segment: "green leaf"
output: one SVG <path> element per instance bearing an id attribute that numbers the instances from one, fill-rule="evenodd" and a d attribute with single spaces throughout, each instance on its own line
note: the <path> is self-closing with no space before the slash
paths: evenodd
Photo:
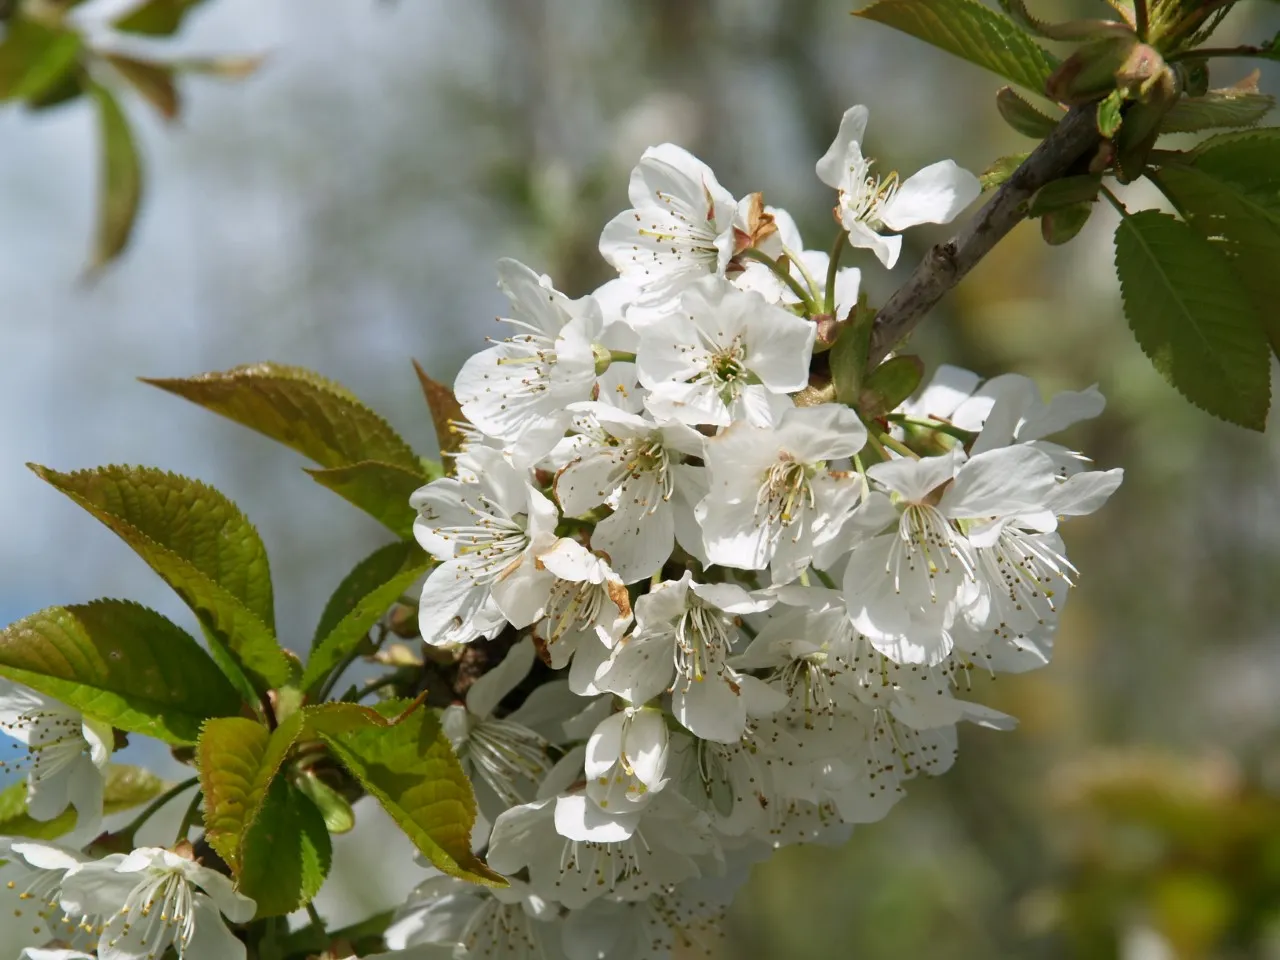
<path id="1" fill-rule="evenodd" d="M 415 359 L 413 364 L 431 416 L 442 460 L 448 462 L 450 454 L 456 453 L 462 446 L 463 436 L 456 428 L 455 424 L 465 424 L 467 421 L 452 389 L 446 385 L 431 378 Z M 452 475 L 454 470 L 448 469 L 447 474 Z"/>
<path id="2" fill-rule="evenodd" d="M 174 68 L 168 65 L 117 54 L 106 54 L 105 58 L 134 90 L 146 100 L 167 120 L 176 119 L 180 110 L 180 98 L 174 79 Z"/>
<path id="3" fill-rule="evenodd" d="M 410 496 L 429 481 L 425 471 L 411 471 L 395 465 L 374 461 L 363 461 L 352 465 L 325 469 L 307 469 L 307 473 L 320 484 L 332 490 L 379 521 L 399 537 L 406 538 L 411 537 L 416 514 L 409 504 Z"/>
<path id="4" fill-rule="evenodd" d="M 87 604 L 49 608 L 9 625 L 0 635 L 0 674 L 59 700 L 87 715 L 126 731 L 152 736 L 172 744 L 196 743 L 201 723 L 212 717 L 235 716 L 241 712 L 241 697 L 191 636 L 160 614 L 138 604 L 121 600 L 98 600 Z"/>
<path id="5" fill-rule="evenodd" d="M 9 23 L 0 46 L 0 102 L 13 99 L 32 99 L 41 97 L 72 74 L 84 44 L 78 34 L 69 30 L 47 26 L 19 16 Z"/>
<path id="6" fill-rule="evenodd" d="M 1259 122 L 1275 105 L 1274 96 L 1253 92 L 1243 92 L 1229 88 L 1224 90 L 1212 90 L 1202 97 L 1181 97 L 1166 113 L 1160 127 L 1161 134 L 1195 132 L 1220 127 L 1250 127 Z"/>
<path id="7" fill-rule="evenodd" d="M 128 243 L 142 196 L 142 167 L 130 126 L 115 97 L 108 89 L 94 82 L 90 88 L 98 108 L 101 157 L 98 192 L 98 220 L 95 240 L 89 266 L 91 272 L 99 269 L 118 255 Z"/>
<path id="8" fill-rule="evenodd" d="M 1058 121 L 1042 112 L 1007 85 L 997 92 L 996 101 L 998 110 L 1002 118 L 1017 132 L 1035 139 L 1041 139 L 1049 135 L 1057 125 Z"/>
<path id="9" fill-rule="evenodd" d="M 151 36 L 169 36 L 177 32 L 186 14 L 203 0 L 144 0 L 146 1 L 112 23 L 113 28 L 123 32 Z"/>
<path id="10" fill-rule="evenodd" d="M 977 0 L 878 0 L 854 14 L 890 26 L 962 58 L 1036 92 L 1043 92 L 1046 80 L 1058 65 L 1058 59 L 1040 46 L 1009 18 L 989 9 Z"/>
<path id="11" fill-rule="evenodd" d="M 1121 128 L 1123 118 L 1121 111 L 1124 104 L 1124 96 L 1119 90 L 1114 90 L 1098 103 L 1096 125 L 1100 135 L 1106 138 L 1113 138 Z"/>
<path id="12" fill-rule="evenodd" d="M 76 70 L 65 74 L 57 81 L 39 94 L 29 97 L 26 102 L 28 109 L 35 111 L 41 111 L 74 101 L 86 92 L 85 76 Z"/>
<path id="13" fill-rule="evenodd" d="M 380 548 L 355 567 L 339 586 L 328 603 L 321 619 L 301 683 L 303 690 L 314 693 L 334 668 L 341 664 L 366 636 L 372 627 L 413 583 L 427 571 L 431 562 L 415 542 L 402 541 Z"/>
<path id="14" fill-rule="evenodd" d="M 864 381 L 859 395 L 858 410 L 864 418 L 868 420 L 881 417 L 891 412 L 915 392 L 923 377 L 924 365 L 917 355 L 899 355 L 885 361 L 869 373 Z"/>
<path id="15" fill-rule="evenodd" d="M 152 468 L 111 466 L 65 474 L 36 465 L 29 465 L 33 471 L 74 500 L 120 536 L 185 600 L 211 634 L 233 654 L 237 663 L 263 690 L 290 682 L 293 668 L 274 637 L 270 573 L 265 549 L 255 529 L 231 501 L 206 484 Z"/>
<path id="16" fill-rule="evenodd" d="M 24 781 L 11 785 L 0 792 L 0 835 L 24 837 L 43 840 L 52 840 L 73 830 L 77 821 L 76 810 L 70 807 L 56 818 L 46 821 L 34 820 L 27 812 L 27 785 Z M 109 764 L 104 773 L 104 814 L 108 816 L 132 809 L 159 796 L 169 785 L 150 771 L 134 766 L 122 764 Z"/>
<path id="17" fill-rule="evenodd" d="M 1055 246 L 1065 244 L 1078 235 L 1090 218 L 1094 205 L 1088 201 L 1061 207 L 1045 213 L 1040 218 L 1042 235 L 1046 243 Z"/>
<path id="18" fill-rule="evenodd" d="M 273 731 L 257 721 L 236 717 L 213 719 L 205 724 L 199 739 L 198 752 L 201 786 L 204 796 L 204 814 L 206 838 L 231 869 L 233 876 L 239 877 L 248 831 L 257 818 L 271 785 L 302 729 L 303 714 L 294 714 Z"/>
<path id="19" fill-rule="evenodd" d="M 366 461 L 378 461 L 420 474 L 420 465 L 414 452 L 382 418 L 362 404 L 344 388 L 308 370 L 271 363 L 260 363 L 183 379 L 144 379 L 148 383 L 183 397 L 291 447 L 325 468 L 343 467 Z"/>
<path id="20" fill-rule="evenodd" d="M 980 176 L 980 182 L 983 191 L 996 189 L 1004 184 L 1030 155 L 1030 151 L 999 158 L 990 165 Z"/>
<path id="21" fill-rule="evenodd" d="M 1057 209 L 1082 203 L 1090 203 L 1097 198 L 1101 184 L 1101 175 L 1085 175 L 1066 177 L 1051 181 L 1035 193 L 1028 202 L 1028 216 L 1035 217 Z"/>
<path id="22" fill-rule="evenodd" d="M 330 834 L 338 835 L 349 832 L 355 827 L 355 816 L 351 804 L 345 797 L 329 786 L 312 771 L 306 771 L 299 775 L 294 785 L 314 803 L 321 813 L 326 827 Z"/>
<path id="23" fill-rule="evenodd" d="M 296 787 L 281 777 L 272 781 L 264 803 L 245 835 L 242 850 L 243 857 L 237 886 L 240 892 L 256 901 L 258 918 L 288 914 L 310 902 L 322 885 L 329 871 L 332 856 L 331 841 L 323 816 L 315 804 Z"/>
<path id="24" fill-rule="evenodd" d="M 1196 167 L 1168 165 L 1151 176 L 1196 231 L 1225 254 L 1240 284 L 1247 292 L 1255 307 L 1255 314 L 1275 352 L 1280 356 L 1280 314 L 1276 308 L 1280 301 L 1280 197 L 1268 204 L 1265 192 L 1251 190 L 1237 183 L 1221 179 Z"/>
<path id="25" fill-rule="evenodd" d="M 375 797 L 430 862 L 444 873 L 477 883 L 500 886 L 506 882 L 471 852 L 470 837 L 477 809 L 471 787 L 434 712 L 407 701 L 385 701 L 378 707 L 388 715 L 400 709 L 404 714 L 392 720 L 371 708 L 345 703 L 329 703 L 306 709 L 309 731 L 323 739 L 340 762 L 352 773 L 369 794 Z"/>
<path id="26" fill-rule="evenodd" d="M 1219 179 L 1236 184 L 1247 191 L 1255 202 L 1271 209 L 1280 209 L 1280 128 L 1270 127 L 1261 129 L 1220 134 L 1204 141 L 1188 154 L 1186 159 L 1198 169 Z"/>
<path id="27" fill-rule="evenodd" d="M 1252 308 L 1222 252 L 1188 225 L 1156 210 L 1145 210 L 1123 218 L 1116 232 L 1116 265 L 1127 317 L 1140 346 L 1166 380 L 1197 406 L 1216 416 L 1252 429 L 1263 430 L 1269 403 L 1270 351 Z"/>

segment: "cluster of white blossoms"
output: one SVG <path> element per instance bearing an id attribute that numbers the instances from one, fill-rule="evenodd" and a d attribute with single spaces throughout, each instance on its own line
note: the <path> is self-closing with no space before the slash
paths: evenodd
<path id="1" fill-rule="evenodd" d="M 441 957 L 660 958 L 678 943 L 706 946 L 750 865 L 784 844 L 842 842 L 854 825 L 884 818 L 913 776 L 944 772 L 954 759 L 959 721 L 1006 729 L 1012 718 L 960 698 L 971 672 L 1022 671 L 1045 664 L 1074 572 L 1057 529 L 1063 518 L 1094 512 L 1120 483 L 1121 471 L 1089 471 L 1087 459 L 1044 438 L 1103 409 L 1097 390 L 1060 394 L 1046 404 L 1028 379 L 1010 374 L 983 383 L 969 372 L 945 366 L 915 399 L 871 422 L 811 385 L 819 321 L 843 320 L 857 303 L 860 273 L 804 248 L 790 217 L 755 194 L 736 201 L 702 162 L 669 143 L 646 151 L 630 178 L 630 208 L 605 226 L 599 248 L 620 277 L 574 301 L 533 270 L 509 259 L 498 266 L 512 334 L 469 359 L 454 386 L 468 424 L 453 478 L 436 480 L 414 494 L 416 539 L 439 562 L 421 591 L 420 632 L 430 645 L 492 640 L 506 656 L 446 713 L 445 726 L 476 785 L 482 814 L 473 843 L 511 886 L 494 891 L 435 876 L 403 908 L 387 939 L 392 949 L 437 946 Z M 900 239 L 880 232 L 951 219 L 979 194 L 977 179 L 947 160 L 904 180 L 873 176 L 860 148 L 867 111 L 853 107 L 816 171 L 836 192 L 843 246 L 869 249 L 888 267 L 898 258 Z"/>
<path id="2" fill-rule="evenodd" d="M 854 825 L 883 819 L 916 775 L 943 773 L 954 759 L 960 721 L 1007 729 L 1012 718 L 961 697 L 973 672 L 1023 671 L 1046 664 L 1074 572 L 1057 525 L 1100 508 L 1122 477 L 1045 438 L 1103 409 L 1097 390 L 1059 394 L 1046 404 L 1025 376 L 987 380 L 949 366 L 891 414 L 866 418 L 824 388 L 822 353 L 858 312 L 860 271 L 838 264 L 844 249 L 870 249 L 886 267 L 897 261 L 901 239 L 881 232 L 952 220 L 980 191 L 975 177 L 946 160 L 905 179 L 873 176 L 860 148 L 867 111 L 854 106 L 816 172 L 837 192 L 835 257 L 805 249 L 790 217 L 755 194 L 735 201 L 703 163 L 672 144 L 647 150 L 630 178 L 630 208 L 605 226 L 599 247 L 620 277 L 577 301 L 514 260 L 498 264 L 513 333 L 467 361 L 454 388 L 467 422 L 451 473 L 414 493 L 415 538 L 438 561 L 421 590 L 420 632 L 429 645 L 493 642 L 494 664 L 441 719 L 479 801 L 473 844 L 510 883 L 499 890 L 432 875 L 397 913 L 380 960 L 659 960 L 676 948 L 710 950 L 723 912 L 753 865 L 786 844 L 843 842 Z M 79 827 L 60 844 L 0 836 L 11 894 L 54 946 L 24 950 L 25 960 L 186 960 L 244 960 L 246 947 L 228 926 L 252 920 L 256 908 L 223 873 L 202 864 L 187 841 L 94 858 L 80 851 L 102 826 L 104 769 L 114 744 L 111 729 L 44 695 L 0 679 L 0 729 L 23 747 L 29 816 L 47 822 L 74 806 Z"/>

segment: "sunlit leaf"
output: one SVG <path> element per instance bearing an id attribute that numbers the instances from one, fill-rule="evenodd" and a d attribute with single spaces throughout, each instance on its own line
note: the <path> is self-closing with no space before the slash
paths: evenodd
<path id="1" fill-rule="evenodd" d="M 424 471 L 411 471 L 399 466 L 375 461 L 363 461 L 352 465 L 326 469 L 310 469 L 306 471 L 317 482 L 335 492 L 382 523 L 399 537 L 406 538 L 411 536 L 415 513 L 409 504 L 409 497 L 429 480 Z"/>
<path id="2" fill-rule="evenodd" d="M 282 916 L 301 908 L 316 895 L 328 874 L 332 857 L 331 841 L 324 818 L 318 808 L 303 792 L 282 777 L 272 781 L 264 803 L 245 835 L 237 888 L 257 903 L 257 917 Z"/>
<path id="3" fill-rule="evenodd" d="M 502 886 L 506 882 L 471 852 L 470 839 L 477 809 L 471 787 L 433 711 L 401 701 L 385 701 L 376 709 L 345 703 L 329 703 L 306 709 L 308 733 L 321 737 L 341 763 L 382 806 L 432 864 L 445 873 L 479 883 Z M 393 717 L 393 712 L 407 710 L 403 715 Z"/>
<path id="4" fill-rule="evenodd" d="M 368 460 L 390 464 L 411 472 L 421 472 L 417 456 L 384 419 L 365 406 L 345 388 L 309 370 L 272 363 L 261 363 L 179 379 L 145 379 L 149 383 L 185 398 L 289 446 L 325 468 L 345 467 Z"/>
<path id="5" fill-rule="evenodd" d="M 272 782 L 301 731 L 303 716 L 296 712 L 273 731 L 257 721 L 236 717 L 209 720 L 201 731 L 198 748 L 201 785 L 204 795 L 204 817 L 207 840 L 238 877 L 240 871 L 246 834 L 258 816 Z"/>
<path id="6" fill-rule="evenodd" d="M 976 0 L 878 0 L 854 14 L 895 28 L 962 58 L 1036 92 L 1043 92 L 1046 80 L 1058 65 L 1058 59 L 1040 46 L 1009 18 L 992 10 Z"/>
<path id="7" fill-rule="evenodd" d="M 195 743 L 202 722 L 211 717 L 235 716 L 241 712 L 241 697 L 191 636 L 163 616 L 143 606 L 124 600 L 99 600 L 87 604 L 49 608 L 11 624 L 0 633 L 0 674 L 55 698 L 88 715 L 123 730 L 148 735 L 175 744 Z"/>
<path id="8" fill-rule="evenodd" d="M 377 621 L 415 581 L 426 572 L 431 562 L 413 541 L 402 541 L 380 548 L 356 566 L 338 587 L 324 611 L 301 682 L 304 690 L 312 691 L 356 648 Z"/>
<path id="9" fill-rule="evenodd" d="M 111 466 L 65 474 L 32 464 L 34 472 L 73 499 L 121 537 L 178 593 L 245 672 L 264 689 L 287 684 L 293 675 L 291 664 L 278 645 L 271 626 L 274 620 L 270 573 L 265 549 L 255 529 L 229 499 L 201 482 L 152 468 Z"/>
<path id="10" fill-rule="evenodd" d="M 1266 94 L 1242 92 L 1231 89 L 1209 91 L 1204 97 L 1181 97 L 1166 113 L 1160 127 L 1160 133 L 1196 132 L 1219 127 L 1250 127 L 1259 122 L 1275 105 L 1275 97 Z"/>

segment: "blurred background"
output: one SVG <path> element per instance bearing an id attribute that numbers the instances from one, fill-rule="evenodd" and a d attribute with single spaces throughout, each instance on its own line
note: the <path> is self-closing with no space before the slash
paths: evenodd
<path id="1" fill-rule="evenodd" d="M 811 172 L 849 104 L 870 106 L 869 154 L 905 174 L 945 156 L 979 172 L 999 156 L 1030 148 L 996 116 L 993 76 L 848 13 L 849 0 L 402 0 L 310 0 L 305 4 L 212 0 L 187 21 L 176 50 L 268 54 L 264 69 L 242 84 L 189 80 L 182 122 L 167 129 L 139 102 L 129 102 L 147 162 L 147 193 L 131 249 L 93 285 L 79 283 L 93 220 L 95 120 L 83 102 L 36 114 L 0 111 L 0 617 L 5 623 L 51 604 L 118 595 L 141 600 L 195 630 L 188 612 L 117 538 L 23 468 L 25 460 L 65 469 L 116 462 L 151 464 L 206 479 L 234 498 L 258 526 L 271 552 L 279 623 L 287 641 L 304 646 L 327 596 L 353 564 L 386 538 L 378 525 L 307 479 L 292 452 L 135 380 L 140 376 L 181 376 L 266 359 L 311 367 L 348 385 L 424 451 L 433 435 L 409 361 L 448 381 L 502 308 L 491 263 L 511 255 L 551 274 L 573 296 L 608 278 L 595 247 L 600 227 L 626 204 L 627 174 L 645 146 L 671 139 L 699 154 L 737 197 L 756 190 L 793 213 L 812 248 L 830 246 L 832 199 Z M 1259 436 L 1215 421 L 1186 404 L 1151 369 L 1126 329 L 1111 268 L 1113 215 L 1100 208 L 1083 234 L 1063 249 L 1046 248 L 1034 223 L 1021 225 L 922 326 L 912 345 L 929 363 L 956 362 L 988 375 L 1013 370 L 1036 376 L 1046 392 L 1100 384 L 1108 412 L 1066 438 L 1106 467 L 1124 467 L 1127 481 L 1104 512 L 1069 525 L 1066 540 L 1081 572 L 1050 669 L 979 685 L 975 696 L 1022 719 L 1015 733 L 963 729 L 959 763 L 941 780 L 917 783 L 885 822 L 860 830 L 840 849 L 791 849 L 757 871 L 733 912 L 721 958 L 1280 958 L 1280 483 L 1280 432 Z M 356 919 L 399 898 L 413 871 L 384 865 L 391 835 L 364 847 L 359 890 L 327 891 L 329 908 Z M 897 274 L 861 262 L 873 302 L 881 302 L 942 231 L 911 232 Z M 1275 5 L 1242 3 L 1219 40 L 1260 42 L 1280 29 Z M 1037 2 L 1040 17 L 1102 16 L 1103 5 Z M 1220 60 L 1214 86 L 1236 82 L 1253 64 Z M 1280 89 L 1280 64 L 1268 65 L 1261 86 Z"/>

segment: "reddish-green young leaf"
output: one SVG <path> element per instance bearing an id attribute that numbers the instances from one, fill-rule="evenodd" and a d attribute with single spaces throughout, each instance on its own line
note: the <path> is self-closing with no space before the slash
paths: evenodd
<path id="1" fill-rule="evenodd" d="M 128 121 L 113 94 L 100 84 L 92 83 L 90 89 L 98 108 L 100 151 L 101 158 L 98 191 L 98 221 L 95 240 L 89 266 L 91 272 L 99 269 L 118 255 L 128 243 L 142 196 L 142 166 Z"/>
<path id="2" fill-rule="evenodd" d="M 1060 207 L 1045 213 L 1041 216 L 1041 232 L 1046 243 L 1053 246 L 1065 244 L 1078 235 L 1090 218 L 1094 204 L 1087 202 L 1081 202 Z"/>
<path id="3" fill-rule="evenodd" d="M 74 72 L 83 44 L 80 35 L 67 29 L 48 26 L 19 16 L 9 22 L 0 45 L 0 100 L 40 98 Z"/>
<path id="4" fill-rule="evenodd" d="M 283 778 L 276 778 L 271 783 L 264 802 L 245 834 L 237 889 L 257 903 L 257 918 L 285 915 L 301 908 L 311 901 L 324 882 L 331 864 L 331 840 L 322 814 L 312 801 L 296 787 Z"/>
<path id="5" fill-rule="evenodd" d="M 151 468 L 111 466 L 65 474 L 32 464 L 31 469 L 99 519 L 130 545 L 190 605 L 210 634 L 232 654 L 241 668 L 263 689 L 285 685 L 294 677 L 292 665 L 274 638 L 271 584 L 266 552 L 255 529 L 233 503 L 217 491 L 197 481 Z"/>
<path id="6" fill-rule="evenodd" d="M 121 600 L 98 600 L 88 604 L 49 608 L 14 623 L 0 633 L 0 674 L 55 698 L 90 716 L 123 730 L 152 736 L 174 745 L 196 742 L 201 723 L 212 717 L 235 716 L 242 711 L 240 695 L 191 636 L 163 616 L 141 605 Z"/>
<path id="7" fill-rule="evenodd" d="M 1004 184 L 1030 155 L 1029 151 L 999 158 L 990 165 L 980 176 L 980 183 L 983 191 L 995 190 Z"/>
<path id="8" fill-rule="evenodd" d="M 177 31 L 187 13 L 203 0 L 143 0 L 145 1 L 112 23 L 114 29 L 124 32 L 150 36 L 170 36 Z"/>
<path id="9" fill-rule="evenodd" d="M 11 785 L 0 792 L 0 836 L 17 836 L 50 841 L 73 830 L 77 821 L 76 810 L 70 807 L 56 818 L 46 821 L 34 820 L 27 812 L 27 785 L 24 781 Z M 103 813 L 108 816 L 135 808 L 153 799 L 169 788 L 169 784 L 148 770 L 126 764 L 109 764 L 104 771 Z"/>
<path id="10" fill-rule="evenodd" d="M 375 797 L 430 862 L 444 873 L 474 882 L 499 886 L 506 882 L 471 852 L 470 839 L 477 809 L 471 787 L 434 712 L 405 701 L 383 701 L 378 710 L 349 703 L 328 703 L 306 709 L 308 733 L 323 739 L 337 759 L 352 773 L 369 794 Z M 399 716 L 388 719 L 395 711 L 405 711 Z"/>
<path id="11" fill-rule="evenodd" d="M 890 26 L 962 58 L 1036 92 L 1043 92 L 1046 80 L 1058 65 L 1058 59 L 1040 46 L 1009 18 L 992 10 L 976 0 L 877 0 L 854 14 Z"/>
<path id="12" fill-rule="evenodd" d="M 449 454 L 455 453 L 461 448 L 462 435 L 456 428 L 455 424 L 465 424 L 467 421 L 452 389 L 446 385 L 430 377 L 415 359 L 413 365 L 430 412 L 442 460 L 446 465 L 446 475 L 453 475 Z"/>
<path id="13" fill-rule="evenodd" d="M 1251 304 L 1221 250 L 1187 224 L 1153 209 L 1124 216 L 1116 232 L 1116 266 L 1127 316 L 1138 343 L 1160 373 L 1190 401 L 1213 415 L 1252 429 L 1263 430 L 1269 405 L 1270 349 Z"/>
<path id="14" fill-rule="evenodd" d="M 373 461 L 364 461 L 350 465 L 326 469 L 307 469 L 307 473 L 320 484 L 332 490 L 383 524 L 395 534 L 403 538 L 411 537 L 415 513 L 409 504 L 410 495 L 429 481 L 423 472 L 409 470 L 392 464 Z"/>
<path id="15" fill-rule="evenodd" d="M 409 587 L 428 570 L 431 562 L 415 542 L 402 541 L 380 548 L 355 567 L 333 594 L 323 614 L 301 682 L 302 689 L 313 693 L 336 667 L 356 648 L 374 625 Z"/>
<path id="16" fill-rule="evenodd" d="M 239 877 L 246 835 L 257 818 L 268 791 L 286 756 L 300 734 L 303 716 L 296 712 L 273 731 L 258 722 L 237 717 L 214 719 L 207 722 L 201 731 L 198 748 L 201 785 L 204 795 L 204 815 L 207 840 L 233 871 Z"/>
<path id="17" fill-rule="evenodd" d="M 418 474 L 422 470 L 414 452 L 385 421 L 344 388 L 308 370 L 271 363 L 261 363 L 179 379 L 148 379 L 144 381 L 183 397 L 291 447 L 325 468 L 343 467 L 369 460 L 387 463 Z"/>
<path id="18" fill-rule="evenodd" d="M 171 120 L 178 116 L 180 109 L 180 98 L 174 79 L 174 69 L 169 65 L 118 54 L 108 54 L 104 57 L 126 81 L 166 119 Z"/>
<path id="19" fill-rule="evenodd" d="M 997 93 L 996 100 L 999 113 L 1009 126 L 1023 135 L 1036 139 L 1041 139 L 1049 135 L 1057 125 L 1058 121 L 1042 112 L 1008 86 L 1004 86 Z"/>

